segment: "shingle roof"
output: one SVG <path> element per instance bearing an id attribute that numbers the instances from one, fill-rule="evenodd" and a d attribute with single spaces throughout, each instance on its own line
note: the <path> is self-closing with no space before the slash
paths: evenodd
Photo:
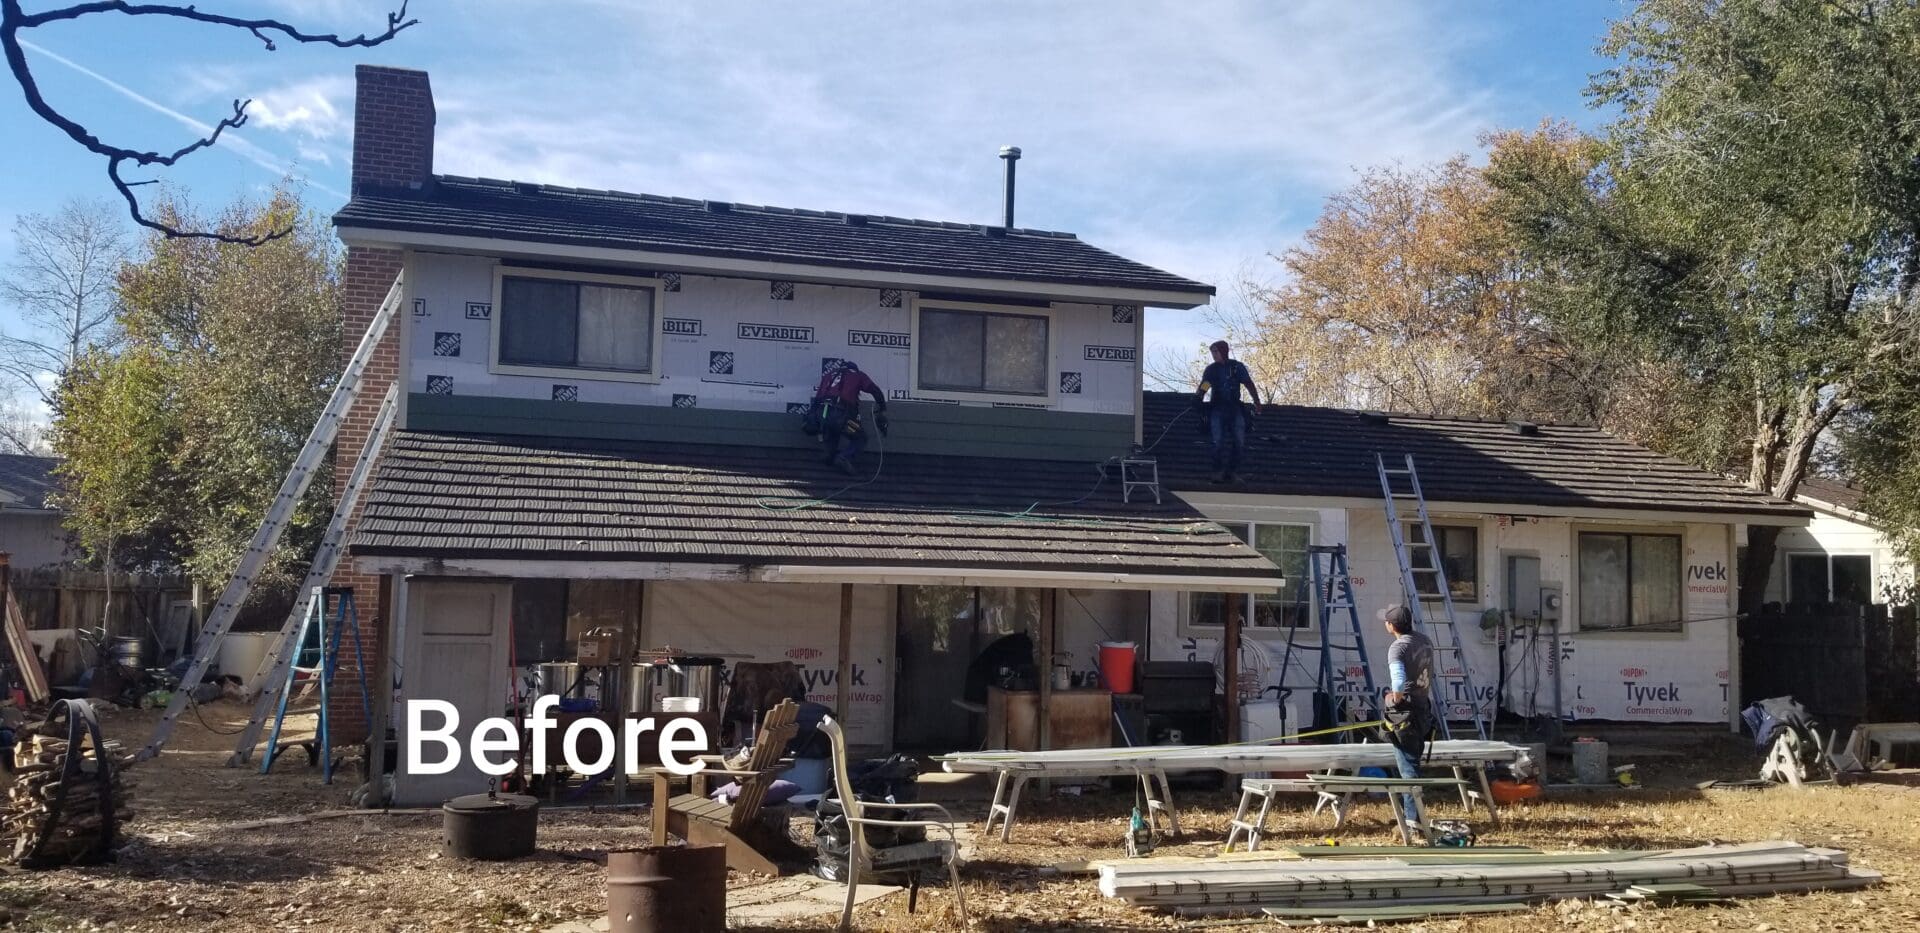
<path id="1" fill-rule="evenodd" d="M 1085 463 L 887 455 L 877 479 L 816 503 L 853 482 L 802 450 L 514 439 L 399 431 L 384 453 L 350 547 L 356 555 L 515 559 L 634 560 L 698 563 L 955 567 L 1272 578 L 1279 572 L 1258 554 L 1178 500 L 1123 504 L 1113 477 L 1101 483 Z M 870 451 L 862 466 L 879 463 Z"/>
<path id="2" fill-rule="evenodd" d="M 1807 477 L 1800 483 L 1797 498 L 1856 512 L 1861 511 L 1865 493 L 1861 488 L 1845 482 L 1821 477 Z"/>
<path id="3" fill-rule="evenodd" d="M 1380 419 L 1338 409 L 1283 405 L 1264 406 L 1249 433 L 1248 455 L 1241 472 L 1246 486 L 1211 486 L 1210 448 L 1198 415 L 1186 415 L 1192 396 L 1186 393 L 1147 392 L 1144 435 L 1150 442 L 1167 432 L 1154 451 L 1162 481 L 1174 489 L 1381 498 L 1374 454 L 1413 455 L 1426 499 L 1432 501 L 1708 513 L 1734 513 L 1805 517 L 1808 509 L 1750 491 L 1718 475 L 1685 464 L 1592 427 L 1542 424 L 1531 437 L 1505 422 L 1399 414 Z"/>
<path id="4" fill-rule="evenodd" d="M 804 264 L 853 269 L 1189 292 L 1197 303 L 1215 291 L 1212 287 L 1126 259 L 1063 233 L 1017 229 L 1005 236 L 990 236 L 982 226 L 736 204 L 439 175 L 431 184 L 417 188 L 362 189 L 333 219 L 337 227 L 448 234 Z"/>
<path id="5" fill-rule="evenodd" d="M 25 455 L 0 455 L 0 503 L 12 508 L 35 509 L 48 509 L 47 497 L 59 490 L 59 482 L 52 471 L 61 464 L 60 458 Z"/>

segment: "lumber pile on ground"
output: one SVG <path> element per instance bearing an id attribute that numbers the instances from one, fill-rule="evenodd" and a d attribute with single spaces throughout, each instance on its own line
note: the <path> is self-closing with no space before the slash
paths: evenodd
<path id="1" fill-rule="evenodd" d="M 27 726 L 16 748 L 15 780 L 8 789 L 0 819 L 0 853 L 28 867 L 48 867 L 98 861 L 106 858 L 116 839 L 119 824 L 132 815 L 126 804 L 131 785 L 123 770 L 132 757 L 112 741 L 97 751 L 84 739 L 78 749 L 69 748 L 66 723 Z M 79 758 L 73 768 L 67 767 L 70 754 Z"/>
<path id="2" fill-rule="evenodd" d="M 1265 914 L 1278 920 L 1311 923 L 1410 920 L 1517 909 L 1529 904 L 1572 898 L 1607 898 L 1664 902 L 1864 887 L 1879 882 L 1879 873 L 1849 866 L 1846 852 L 1785 841 L 1671 850 L 1564 853 L 1515 851 L 1480 853 L 1471 848 L 1409 851 L 1398 847 L 1313 847 L 1291 850 L 1294 857 L 1262 860 L 1205 860 L 1109 862 L 1099 865 L 1100 892 L 1142 907 L 1187 914 Z"/>

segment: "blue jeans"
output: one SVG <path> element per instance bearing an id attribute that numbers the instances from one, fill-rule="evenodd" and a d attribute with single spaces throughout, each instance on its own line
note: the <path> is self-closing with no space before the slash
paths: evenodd
<path id="1" fill-rule="evenodd" d="M 1234 473 L 1238 468 L 1242 454 L 1246 446 L 1247 421 L 1238 402 L 1221 402 L 1214 405 L 1209 418 L 1210 436 L 1213 450 L 1212 465 L 1216 472 Z"/>
<path id="2" fill-rule="evenodd" d="M 868 439 L 863 426 L 861 430 L 850 437 L 846 432 L 848 415 L 833 412 L 825 419 L 822 426 L 822 437 L 827 459 L 832 460 L 838 457 L 853 460 L 864 448 Z"/>

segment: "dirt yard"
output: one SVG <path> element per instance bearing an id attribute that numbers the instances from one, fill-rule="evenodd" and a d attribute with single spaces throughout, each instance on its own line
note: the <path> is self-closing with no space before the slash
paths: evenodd
<path id="1" fill-rule="evenodd" d="M 139 766 L 128 845 L 115 865 L 45 872 L 0 874 L 0 930 L 244 930 L 309 928 L 332 931 L 542 930 L 604 914 L 606 849 L 646 844 L 648 819 L 643 811 L 546 810 L 542 812 L 539 855 L 511 863 L 467 863 L 441 857 L 438 811 L 371 813 L 248 829 L 248 821 L 342 809 L 355 772 L 324 788 L 298 755 L 267 775 L 221 767 L 233 740 L 188 717 L 165 755 Z M 1721 906 L 1622 910 L 1590 905 L 1549 905 L 1518 915 L 1405 925 L 1407 931 L 1807 931 L 1920 930 L 1920 787 L 1875 784 L 1839 789 L 1698 792 L 1690 785 L 1704 776 L 1746 777 L 1753 769 L 1738 743 L 1710 741 L 1639 765 L 1647 789 L 1510 808 L 1505 826 L 1482 834 L 1483 843 L 1551 847 L 1669 847 L 1782 838 L 1849 850 L 1856 864 L 1886 873 L 1888 884 L 1863 891 L 1754 899 Z M 1053 867 L 1074 860 L 1120 857 L 1128 795 L 1110 793 L 1027 803 L 1012 843 L 982 840 L 963 876 L 975 930 L 1202 929 L 1102 898 L 1090 878 L 1061 873 Z M 887 897 L 857 911 L 857 927 L 870 930 L 959 929 L 948 890 L 923 891 L 918 915 L 908 916 L 904 896 Z M 1231 811 L 1225 794 L 1175 789 L 1188 841 L 1160 849 L 1165 854 L 1201 855 L 1216 851 Z M 1393 843 L 1384 804 L 1367 803 L 1338 837 L 1343 844 Z M 1275 844 L 1320 841 L 1329 824 L 1302 809 L 1279 814 Z M 143 742 L 157 713 L 117 710 L 104 716 L 109 732 L 130 747 Z M 210 726 L 233 731 L 245 720 L 245 708 L 222 702 L 205 710 Z M 978 823 L 986 803 L 976 795 L 955 804 L 956 816 Z M 767 929 L 832 929 L 838 915 L 824 915 Z M 766 878 L 734 877 L 735 889 L 768 882 Z"/>

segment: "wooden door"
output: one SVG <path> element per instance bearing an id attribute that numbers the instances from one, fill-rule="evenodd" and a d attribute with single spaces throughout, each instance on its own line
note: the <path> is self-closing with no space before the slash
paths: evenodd
<path id="1" fill-rule="evenodd" d="M 460 766 L 444 774 L 398 774 L 395 797 L 405 805 L 433 805 L 455 796 L 488 791 L 489 779 L 468 755 L 468 741 L 476 725 L 485 718 L 505 715 L 509 677 L 508 638 L 512 589 L 509 583 L 440 582 L 417 579 L 409 582 L 402 691 L 405 699 L 437 699 L 449 702 L 458 710 L 460 721 L 453 737 L 461 744 Z M 422 758 L 437 762 L 442 751 L 437 742 L 423 747 Z M 404 773 L 407 716 L 398 717 Z M 438 721 L 429 715 L 428 726 Z"/>

